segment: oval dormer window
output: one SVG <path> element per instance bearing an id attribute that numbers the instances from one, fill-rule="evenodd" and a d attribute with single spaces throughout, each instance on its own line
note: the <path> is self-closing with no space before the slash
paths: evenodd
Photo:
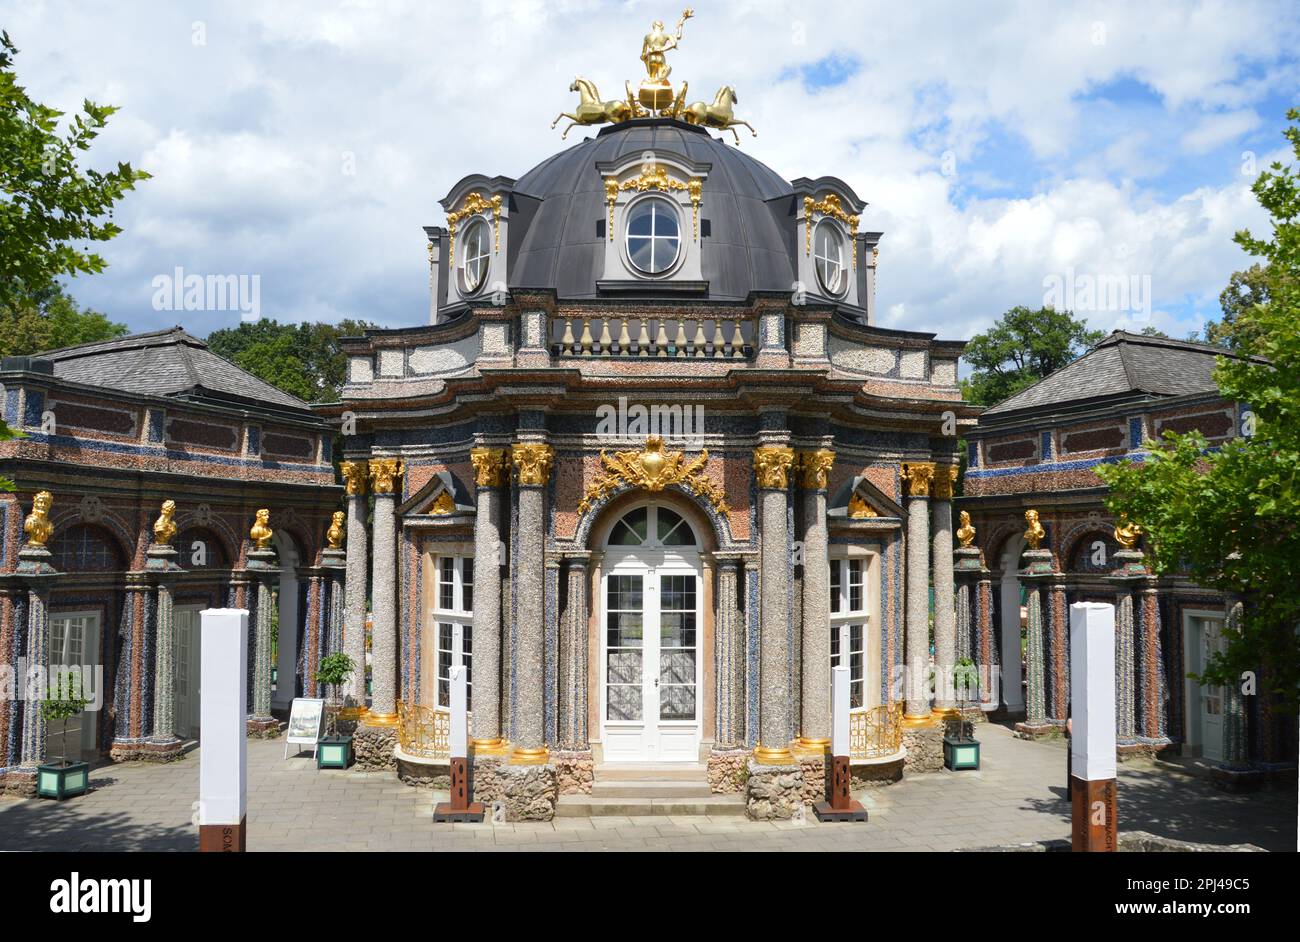
<path id="1" fill-rule="evenodd" d="M 470 222 L 464 233 L 461 272 L 461 293 L 467 295 L 475 293 L 482 287 L 487 277 L 491 252 L 491 248 L 488 227 L 483 219 L 477 218 Z"/>
<path id="2" fill-rule="evenodd" d="M 651 275 L 661 274 L 671 268 L 676 261 L 680 250 L 680 229 L 677 211 L 668 201 L 657 197 L 637 201 L 631 208 L 628 215 L 626 241 L 629 261 L 640 272 Z"/>
<path id="3" fill-rule="evenodd" d="M 828 295 L 837 297 L 845 291 L 844 238 L 834 223 L 824 220 L 815 229 L 815 246 L 814 259 L 817 277 L 822 288 Z"/>

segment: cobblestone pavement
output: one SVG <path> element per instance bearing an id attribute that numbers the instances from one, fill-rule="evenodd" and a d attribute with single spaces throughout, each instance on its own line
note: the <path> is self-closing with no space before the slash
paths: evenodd
<path id="1" fill-rule="evenodd" d="M 983 768 L 976 772 L 924 774 L 858 794 L 871 815 L 868 824 L 760 823 L 737 817 L 558 818 L 552 823 L 433 825 L 432 802 L 444 796 L 404 786 L 393 775 L 316 770 L 309 754 L 283 761 L 281 742 L 249 740 L 248 849 L 305 851 L 400 850 L 938 850 L 1069 837 L 1069 811 L 1064 796 L 1066 754 L 1063 742 L 1024 743 L 999 726 L 982 726 Z M 192 806 L 197 795 L 198 757 L 195 752 L 171 765 L 105 765 L 92 772 L 92 792 L 65 803 L 0 797 L 0 850 L 194 850 L 198 844 Z M 1296 800 L 1294 787 L 1275 787 L 1250 795 L 1226 795 L 1186 770 L 1192 761 L 1121 766 L 1118 796 L 1121 830 L 1140 829 L 1179 839 L 1220 843 L 1251 842 L 1272 850 L 1295 850 Z"/>

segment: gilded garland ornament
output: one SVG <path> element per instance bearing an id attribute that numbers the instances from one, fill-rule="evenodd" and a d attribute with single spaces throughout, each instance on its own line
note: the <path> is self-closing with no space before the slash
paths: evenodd
<path id="1" fill-rule="evenodd" d="M 960 512 L 960 526 L 956 532 L 956 535 L 962 547 L 967 547 L 971 546 L 976 536 L 976 529 L 971 523 L 970 513 L 964 510 Z"/>
<path id="2" fill-rule="evenodd" d="M 269 527 L 269 508 L 256 510 L 255 521 L 250 531 L 249 536 L 256 550 L 264 550 L 269 548 L 275 532 Z"/>
<path id="3" fill-rule="evenodd" d="M 954 493 L 954 486 L 957 479 L 958 470 L 956 466 L 946 465 L 936 465 L 932 489 L 932 496 L 937 500 L 952 500 Z"/>
<path id="4" fill-rule="evenodd" d="M 512 449 L 512 461 L 517 474 L 517 479 L 520 486 L 545 486 L 548 482 L 554 454 L 552 447 L 542 443 L 516 443 Z"/>
<path id="5" fill-rule="evenodd" d="M 346 486 L 346 492 L 348 496 L 360 496 L 366 493 L 368 470 L 367 461 L 342 461 L 340 467 Z"/>
<path id="6" fill-rule="evenodd" d="M 908 482 L 908 497 L 929 497 L 936 467 L 933 463 L 923 463 L 911 463 L 903 465 L 902 474 L 903 479 Z"/>
<path id="7" fill-rule="evenodd" d="M 471 464 L 475 472 L 476 486 L 481 487 L 498 487 L 505 483 L 505 478 L 510 460 L 510 452 L 503 449 L 479 447 L 471 450 L 470 457 Z"/>
<path id="8" fill-rule="evenodd" d="M 346 530 L 344 523 L 346 515 L 341 511 L 337 511 L 332 514 L 332 522 L 326 533 L 327 548 L 331 550 L 338 550 L 343 548 L 343 542 L 345 538 Z"/>
<path id="9" fill-rule="evenodd" d="M 578 506 L 579 512 L 585 512 L 596 502 L 626 486 L 637 487 L 653 492 L 660 492 L 670 485 L 677 485 L 708 500 L 719 515 L 729 519 L 729 511 L 722 490 L 703 473 L 710 456 L 706 448 L 695 458 L 687 462 L 682 452 L 665 452 L 662 436 L 648 436 L 644 449 L 618 452 L 611 456 L 603 448 L 600 454 L 603 473 L 592 482 Z"/>
<path id="10" fill-rule="evenodd" d="M 812 248 L 812 234 L 814 215 L 830 216 L 843 224 L 849 233 L 851 243 L 856 236 L 860 218 L 844 210 L 842 202 L 836 194 L 828 193 L 819 202 L 810 197 L 804 197 L 806 255 L 810 256 Z M 852 253 L 852 267 L 856 269 L 857 252 L 855 247 Z"/>
<path id="11" fill-rule="evenodd" d="M 829 473 L 833 467 L 835 460 L 835 454 L 833 450 L 826 449 L 800 453 L 798 466 L 801 474 L 801 486 L 806 489 L 818 490 L 827 488 Z"/>
<path id="12" fill-rule="evenodd" d="M 692 202 L 693 214 L 693 238 L 698 239 L 698 227 L 699 213 L 702 202 L 702 178 L 691 178 L 689 182 L 684 183 L 669 176 L 665 166 L 648 161 L 642 168 L 641 173 L 620 183 L 610 176 L 604 182 L 608 216 L 607 230 L 611 242 L 614 236 L 614 212 L 619 193 L 629 191 L 644 192 L 655 190 L 662 192 L 677 191 L 687 192 Z"/>
<path id="13" fill-rule="evenodd" d="M 1024 517 L 1027 527 L 1024 537 L 1030 550 L 1036 550 L 1040 548 L 1041 541 L 1045 538 L 1046 534 L 1040 522 L 1038 510 L 1030 509 L 1025 512 Z"/>
<path id="14" fill-rule="evenodd" d="M 388 458 L 386 459 L 374 459 L 369 462 L 369 476 L 374 494 L 390 494 L 394 493 L 398 480 L 404 472 L 404 466 L 401 459 Z"/>
<path id="15" fill-rule="evenodd" d="M 52 505 L 53 495 L 49 490 L 42 490 L 34 496 L 32 512 L 24 521 L 24 533 L 27 538 L 27 544 L 36 547 L 43 547 L 52 536 L 54 531 L 54 527 L 48 516 Z"/>
<path id="16" fill-rule="evenodd" d="M 486 200 L 480 192 L 471 192 L 466 198 L 459 209 L 447 214 L 449 243 L 449 267 L 454 269 L 455 261 L 456 234 L 458 225 L 461 221 L 477 214 L 491 214 L 493 218 L 495 247 L 493 252 L 500 252 L 500 224 L 503 199 L 499 193 Z"/>
<path id="17" fill-rule="evenodd" d="M 1114 530 L 1114 537 L 1124 550 L 1133 550 L 1143 532 L 1141 526 L 1129 520 L 1127 513 L 1122 513 Z"/>
<path id="18" fill-rule="evenodd" d="M 176 534 L 177 528 L 174 519 L 176 508 L 174 500 L 168 499 L 163 502 L 159 516 L 153 525 L 154 543 L 158 545 L 169 545 Z"/>
<path id="19" fill-rule="evenodd" d="M 794 451 L 786 446 L 762 446 L 754 450 L 753 461 L 758 487 L 765 489 L 785 489 L 788 485 L 787 473 L 794 464 Z"/>

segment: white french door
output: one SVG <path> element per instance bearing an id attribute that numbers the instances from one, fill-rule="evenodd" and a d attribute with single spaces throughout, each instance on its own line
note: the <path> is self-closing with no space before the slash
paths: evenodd
<path id="1" fill-rule="evenodd" d="M 51 685 L 67 683 L 76 688 L 80 683 L 80 693 L 86 698 L 97 685 L 102 702 L 102 680 L 96 680 L 94 670 L 100 665 L 99 654 L 100 616 L 95 612 L 57 613 L 50 616 L 49 678 Z M 53 759 L 61 755 L 72 761 L 92 760 L 97 756 L 96 735 L 98 714 L 92 703 L 76 716 L 69 718 L 65 725 L 61 720 L 47 724 L 46 756 Z"/>
<path id="2" fill-rule="evenodd" d="M 198 739 L 200 730 L 200 669 L 200 629 L 201 619 L 199 606 L 174 609 L 175 640 L 174 645 L 175 697 L 173 733 L 182 740 Z"/>
<path id="3" fill-rule="evenodd" d="M 630 545 L 631 537 L 608 547 L 601 587 L 601 723 L 604 758 L 606 762 L 698 762 L 701 735 L 700 698 L 702 667 L 699 651 L 702 622 L 702 586 L 698 559 L 693 551 L 694 541 L 684 542 L 690 528 L 673 511 L 651 505 L 632 512 L 625 519 L 634 519 L 630 532 L 644 540 L 640 545 Z"/>
<path id="4" fill-rule="evenodd" d="M 1189 719 L 1194 718 L 1197 728 L 1191 732 L 1204 757 L 1215 761 L 1223 759 L 1223 717 L 1225 701 L 1225 688 L 1215 685 L 1200 685 L 1189 677 L 1187 704 Z M 1222 631 L 1224 621 L 1222 617 L 1193 615 L 1188 617 L 1187 658 L 1191 673 L 1201 673 L 1209 664 L 1213 655 L 1224 650 Z"/>

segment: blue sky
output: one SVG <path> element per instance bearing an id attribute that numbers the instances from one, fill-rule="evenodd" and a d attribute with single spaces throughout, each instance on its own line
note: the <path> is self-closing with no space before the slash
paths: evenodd
<path id="1" fill-rule="evenodd" d="M 1250 263 L 1230 241 L 1237 228 L 1266 228 L 1249 188 L 1254 171 L 1283 156 L 1284 112 L 1300 102 L 1300 9 L 1293 3 L 1017 3 L 837 4 L 751 2 L 697 7 L 671 64 L 696 89 L 732 83 L 741 95 L 737 111 L 760 131 L 742 146 L 786 177 L 839 175 L 869 202 L 862 228 L 883 231 L 878 295 L 880 324 L 962 338 L 984 328 L 1011 305 L 1040 305 L 1050 278 L 1118 277 L 1150 291 L 1149 311 L 1097 308 L 1085 313 L 1097 328 L 1153 325 L 1180 337 L 1217 314 L 1217 297 L 1231 272 Z M 428 311 L 423 226 L 445 222 L 436 200 L 469 172 L 516 177 L 564 146 L 549 121 L 572 103 L 567 87 L 579 73 L 609 93 L 640 73 L 639 42 L 652 18 L 675 24 L 679 11 L 661 4 L 492 0 L 471 6 L 412 2 L 104 4 L 4 0 L 0 20 L 19 47 L 19 76 L 37 99 L 71 110 L 85 97 L 121 106 L 91 157 L 97 167 L 123 158 L 154 173 L 116 212 L 125 234 L 103 249 L 110 270 L 70 282 L 75 297 L 140 331 L 179 322 L 198 335 L 238 322 L 237 313 L 155 310 L 153 278 L 173 272 L 259 276 L 262 313 L 282 320 L 364 318 L 394 327 L 422 323 Z"/>

